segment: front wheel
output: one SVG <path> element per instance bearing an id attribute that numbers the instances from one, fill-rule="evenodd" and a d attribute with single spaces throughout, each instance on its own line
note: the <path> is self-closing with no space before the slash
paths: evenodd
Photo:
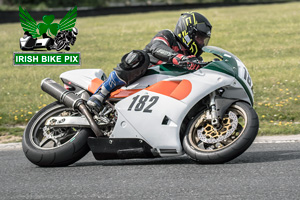
<path id="1" fill-rule="evenodd" d="M 69 108 L 65 107 L 64 105 L 57 102 L 55 102 L 48 105 L 39 111 L 29 122 L 24 132 L 22 143 L 23 150 L 27 158 L 34 164 L 44 167 L 49 167 L 66 166 L 72 164 L 80 159 L 90 151 L 89 147 L 87 144 L 87 139 L 92 133 L 91 129 L 86 129 L 74 127 L 56 127 L 46 126 L 45 123 L 50 117 L 59 116 L 75 116 L 82 115 L 78 112 L 76 112 Z"/>
<path id="2" fill-rule="evenodd" d="M 206 110 L 197 115 L 190 123 L 183 139 L 183 147 L 187 155 L 188 155 L 194 160 L 202 164 L 217 164 L 227 162 L 237 157 L 247 150 L 253 142 L 258 132 L 259 124 L 258 116 L 252 107 L 246 103 L 242 102 L 237 102 L 229 107 L 225 114 L 224 118 L 221 122 L 222 126 L 219 130 L 215 129 L 211 124 L 210 120 L 206 116 Z"/>
<path id="3" fill-rule="evenodd" d="M 57 43 L 56 50 L 59 51 L 65 48 L 66 46 L 66 44 L 64 40 L 59 40 Z"/>

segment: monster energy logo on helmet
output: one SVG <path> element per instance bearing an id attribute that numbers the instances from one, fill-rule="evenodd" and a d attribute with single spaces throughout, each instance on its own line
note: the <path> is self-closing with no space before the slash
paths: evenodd
<path id="1" fill-rule="evenodd" d="M 209 41 L 211 34 L 212 25 L 210 23 L 204 16 L 196 12 L 190 12 L 186 13 L 183 13 L 180 17 L 175 28 L 175 34 L 180 42 L 187 48 L 192 55 L 199 56 L 202 54 L 202 47 L 207 45 Z M 196 35 L 198 35 L 203 38 L 204 41 L 203 44 L 199 44 L 195 39 Z"/>

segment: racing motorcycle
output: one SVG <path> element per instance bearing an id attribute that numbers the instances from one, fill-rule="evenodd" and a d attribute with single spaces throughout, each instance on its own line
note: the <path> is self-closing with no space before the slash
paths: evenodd
<path id="1" fill-rule="evenodd" d="M 66 166 L 74 163 L 83 157 L 91 150 L 96 160 L 114 159 L 147 158 L 187 155 L 193 160 L 202 164 L 217 164 L 227 162 L 237 157 L 247 150 L 254 140 L 258 132 L 259 124 L 258 116 L 253 108 L 253 84 L 247 69 L 240 59 L 231 53 L 218 47 L 206 46 L 203 51 L 217 56 L 212 61 L 204 63 L 201 69 L 194 71 L 190 71 L 167 64 L 159 65 L 149 68 L 144 76 L 130 85 L 119 88 L 112 92 L 105 102 L 103 109 L 99 112 L 92 111 L 86 105 L 87 100 L 107 77 L 101 69 L 79 69 L 65 72 L 60 75 L 64 87 L 49 78 L 44 79 L 41 84 L 41 89 L 58 100 L 48 105 L 35 114 L 29 122 L 24 132 L 22 143 L 24 153 L 31 162 L 41 167 Z"/>
<path id="2" fill-rule="evenodd" d="M 74 27 L 73 26 L 72 30 L 67 30 L 59 32 L 55 38 L 54 39 L 54 45 L 50 48 L 58 50 L 59 51 L 64 49 L 68 51 L 70 50 L 70 45 L 74 45 L 78 33 L 78 29 Z"/>

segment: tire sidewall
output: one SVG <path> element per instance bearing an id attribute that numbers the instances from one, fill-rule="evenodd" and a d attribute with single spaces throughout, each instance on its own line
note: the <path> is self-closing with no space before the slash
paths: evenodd
<path id="1" fill-rule="evenodd" d="M 236 102 L 235 104 L 244 110 L 247 116 L 248 121 L 243 133 L 239 138 L 227 147 L 219 150 L 213 151 L 200 151 L 195 149 L 190 142 L 188 138 L 189 131 L 194 123 L 202 113 L 202 112 L 197 115 L 189 124 L 182 142 L 183 148 L 188 155 L 194 160 L 200 163 L 205 164 L 217 164 L 227 162 L 237 157 L 247 150 L 253 142 L 258 132 L 259 123 L 258 121 L 258 117 L 256 113 L 252 107 L 248 104 L 243 102 Z"/>
<path id="2" fill-rule="evenodd" d="M 50 149 L 42 149 L 33 144 L 30 138 L 31 136 L 31 132 L 35 130 L 37 125 L 38 125 L 40 120 L 43 119 L 49 113 L 62 108 L 67 108 L 62 104 L 58 102 L 53 102 L 42 109 L 37 113 L 33 117 L 29 122 L 24 131 L 22 142 L 23 151 L 28 159 L 34 164 L 41 166 L 66 166 L 71 164 L 75 162 L 85 155 L 85 154 L 89 152 L 89 148 L 87 144 L 87 139 L 91 134 L 91 129 L 83 129 L 78 133 L 70 140 L 65 143 L 65 144 L 58 148 Z"/>

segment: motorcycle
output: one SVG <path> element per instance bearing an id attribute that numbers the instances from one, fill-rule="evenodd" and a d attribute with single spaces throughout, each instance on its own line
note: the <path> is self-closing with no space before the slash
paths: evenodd
<path id="1" fill-rule="evenodd" d="M 42 39 L 33 38 L 31 34 L 27 31 L 24 34 L 24 36 L 20 38 L 20 43 L 19 41 L 20 46 L 20 49 L 24 51 L 29 50 L 33 50 L 39 48 L 46 48 L 47 50 L 51 50 L 51 48 L 54 42 L 52 38 L 47 36 L 48 35 L 44 34 Z"/>
<path id="2" fill-rule="evenodd" d="M 60 75 L 64 87 L 49 78 L 44 79 L 41 84 L 42 90 L 59 100 L 48 105 L 35 114 L 29 122 L 24 132 L 22 143 L 24 153 L 29 160 L 36 165 L 43 167 L 60 166 L 67 166 L 74 163 L 83 157 L 91 150 L 96 160 L 140 158 L 151 158 L 187 155 L 193 160 L 201 164 L 218 164 L 227 162 L 237 157 L 249 148 L 258 133 L 259 119 L 253 107 L 253 84 L 247 69 L 240 59 L 231 53 L 218 47 L 206 46 L 202 50 L 218 57 L 209 62 L 204 63 L 201 69 L 194 71 L 190 71 L 167 64 L 158 65 L 149 68 L 144 76 L 132 84 L 119 88 L 112 92 L 105 102 L 103 109 L 95 113 L 86 106 L 86 102 L 99 86 L 107 77 L 101 69 L 79 69 L 65 72 Z"/>
<path id="3" fill-rule="evenodd" d="M 50 48 L 55 49 L 58 51 L 63 50 L 63 49 L 69 51 L 70 49 L 70 45 L 74 45 L 78 33 L 78 29 L 74 27 L 72 30 L 67 30 L 59 32 L 55 38 L 54 39 L 54 45 Z"/>

